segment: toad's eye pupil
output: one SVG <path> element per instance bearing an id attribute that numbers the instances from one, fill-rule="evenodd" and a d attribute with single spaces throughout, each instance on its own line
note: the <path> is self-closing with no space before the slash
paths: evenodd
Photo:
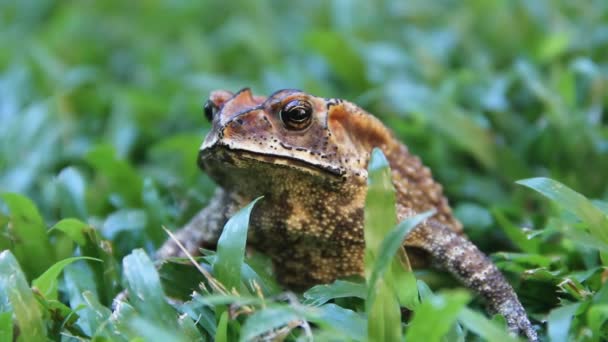
<path id="1" fill-rule="evenodd" d="M 312 121 L 312 108 L 311 104 L 305 101 L 299 100 L 294 100 L 289 102 L 281 109 L 280 116 L 281 119 L 286 128 L 293 130 L 300 130 L 304 129 L 309 126 Z"/>
<path id="2" fill-rule="evenodd" d="M 218 109 L 214 102 L 210 100 L 207 100 L 204 106 L 204 112 L 205 116 L 209 122 L 212 122 L 214 116 L 218 110 Z"/>

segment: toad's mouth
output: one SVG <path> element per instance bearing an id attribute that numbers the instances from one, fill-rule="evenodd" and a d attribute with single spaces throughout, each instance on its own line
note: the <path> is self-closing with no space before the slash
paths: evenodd
<path id="1" fill-rule="evenodd" d="M 225 163 L 237 166 L 239 162 L 251 163 L 251 162 L 290 168 L 316 175 L 329 175 L 336 178 L 344 177 L 345 171 L 342 169 L 328 165 L 318 164 L 307 162 L 292 156 L 276 154 L 271 154 L 261 153 L 239 148 L 235 148 L 222 144 L 216 144 L 213 146 L 199 150 L 198 165 L 203 170 L 207 170 L 207 164 L 216 162 Z"/>

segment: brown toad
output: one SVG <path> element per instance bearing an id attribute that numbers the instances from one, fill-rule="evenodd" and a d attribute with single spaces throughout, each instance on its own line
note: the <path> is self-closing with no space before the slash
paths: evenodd
<path id="1" fill-rule="evenodd" d="M 436 214 L 410 232 L 404 244 L 410 253 L 417 251 L 430 256 L 467 286 L 481 294 L 488 302 L 492 310 L 504 315 L 511 329 L 524 334 L 531 340 L 536 340 L 536 335 L 515 293 L 495 265 L 463 235 L 461 225 L 453 215 L 439 184 L 434 181 L 430 171 L 376 118 L 350 102 L 316 97 L 297 90 L 281 90 L 267 97 L 253 96 L 248 88 L 234 94 L 227 91 L 214 91 L 205 105 L 205 113 L 213 126 L 200 148 L 198 163 L 220 186 L 210 204 L 192 219 L 176 236 L 194 254 L 199 247 L 214 248 L 226 220 L 236 211 L 260 195 L 264 196 L 251 213 L 248 244 L 272 258 L 278 280 L 288 288 L 304 289 L 315 284 L 331 282 L 335 279 L 363 273 L 364 238 L 363 229 L 364 202 L 367 190 L 367 166 L 373 147 L 379 147 L 388 159 L 392 172 L 392 179 L 397 192 L 398 220 L 435 208 Z M 168 241 L 158 252 L 162 258 L 181 254 L 174 242 Z"/>

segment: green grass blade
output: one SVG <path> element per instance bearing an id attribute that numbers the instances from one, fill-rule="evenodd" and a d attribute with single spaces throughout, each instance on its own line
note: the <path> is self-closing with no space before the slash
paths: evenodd
<path id="1" fill-rule="evenodd" d="M 364 316 L 353 311 L 346 309 L 334 304 L 326 304 L 317 309 L 316 307 L 313 314 L 305 314 L 306 318 L 310 321 L 323 327 L 327 327 L 337 332 L 343 336 L 356 341 L 364 341 L 367 337 L 367 328 Z"/>
<path id="2" fill-rule="evenodd" d="M 110 340 L 126 341 L 126 336 L 122 338 L 117 330 L 116 332 L 111 321 L 112 311 L 108 308 L 102 305 L 94 294 L 88 291 L 86 291 L 81 294 L 85 304 L 85 308 L 81 310 L 89 310 L 81 316 L 87 321 L 86 324 L 91 331 L 92 337 L 99 337 L 106 338 Z"/>
<path id="3" fill-rule="evenodd" d="M 216 336 L 216 325 L 217 327 L 216 319 L 215 310 L 210 306 L 200 302 L 196 298 L 200 296 L 198 293 L 193 295 L 194 298 L 190 301 L 184 303 L 179 306 L 179 311 L 183 314 L 187 314 L 190 318 L 196 322 L 199 327 L 203 329 L 208 335 L 212 336 Z"/>
<path id="4" fill-rule="evenodd" d="M 372 151 L 372 155 L 368 167 L 368 191 L 365 203 L 365 237 L 366 249 L 372 253 L 370 262 L 366 262 L 366 276 L 371 275 L 374 260 L 375 260 L 380 245 L 386 236 L 397 223 L 396 208 L 395 190 L 393 186 L 389 165 L 387 160 L 382 151 L 376 148 Z"/>
<path id="5" fill-rule="evenodd" d="M 0 341 L 13 341 L 13 318 L 12 320 L 13 312 L 11 311 L 0 312 Z"/>
<path id="6" fill-rule="evenodd" d="M 168 341 L 183 342 L 193 341 L 182 335 L 176 335 L 175 332 L 165 328 L 157 322 L 153 320 L 146 319 L 140 316 L 134 316 L 129 321 L 129 326 L 139 337 L 143 338 L 143 341 L 150 342 L 164 342 Z"/>
<path id="7" fill-rule="evenodd" d="M 129 298 L 135 309 L 147 320 L 159 326 L 175 332 L 178 331 L 176 311 L 166 302 L 164 292 L 162 289 L 159 276 L 152 262 L 142 249 L 137 249 L 123 259 L 123 276 L 127 283 L 127 288 L 129 292 Z"/>
<path id="8" fill-rule="evenodd" d="M 514 342 L 520 340 L 514 337 L 513 337 L 505 330 L 486 318 L 481 314 L 466 307 L 461 309 L 458 317 L 460 324 L 484 339 L 488 341 L 506 341 L 504 342 L 512 341 Z"/>
<path id="9" fill-rule="evenodd" d="M 408 327 L 406 338 L 407 341 L 419 341 L 438 342 L 448 333 L 455 322 L 460 312 L 470 300 L 470 296 L 467 292 L 461 291 L 451 291 L 431 296 L 420 304 L 416 309 L 412 320 Z"/>
<path id="10" fill-rule="evenodd" d="M 255 204 L 261 197 L 259 197 L 237 212 L 225 225 L 218 242 L 215 262 L 213 266 L 214 274 L 219 281 L 230 291 L 233 287 L 239 291 L 241 282 L 241 273 L 244 257 L 250 213 L 253 209 Z"/>
<path id="11" fill-rule="evenodd" d="M 419 224 L 434 214 L 435 210 L 432 210 L 406 219 L 400 223 L 390 232 L 386 235 L 379 248 L 379 253 L 374 263 L 368 284 L 369 288 L 368 291 L 373 288 L 380 277 L 383 277 L 398 251 L 403 248 L 403 242 L 408 233 Z M 415 278 L 413 283 L 405 284 L 395 284 L 398 286 L 412 286 L 416 289 Z M 417 290 L 415 294 L 417 297 Z"/>
<path id="12" fill-rule="evenodd" d="M 85 193 L 86 195 L 86 185 L 85 180 L 81 172 L 77 169 L 71 166 L 63 169 L 57 176 L 55 183 L 58 193 L 57 200 L 59 201 L 62 217 L 76 217 L 80 219 L 86 219 L 88 215 L 87 212 Z"/>
<path id="13" fill-rule="evenodd" d="M 87 161 L 107 183 L 107 192 L 118 195 L 116 198 L 120 205 L 132 207 L 139 207 L 142 202 L 143 181 L 141 175 L 126 161 L 118 158 L 113 147 L 109 145 L 100 145 L 92 149 L 85 158 Z"/>
<path id="14" fill-rule="evenodd" d="M 380 149 L 374 148 L 368 167 L 368 190 L 365 202 L 365 218 L 364 227 L 365 249 L 365 273 L 368 287 L 366 304 L 366 311 L 369 317 L 374 319 L 368 319 L 368 339 L 373 340 L 400 340 L 402 335 L 399 302 L 408 307 L 414 307 L 417 303 L 418 297 L 415 277 L 403 267 L 401 259 L 394 256 L 399 248 L 398 246 L 390 255 L 385 253 L 392 251 L 382 251 L 383 243 L 395 225 L 397 220 L 395 191 L 388 162 Z M 407 261 L 404 250 L 401 248 L 401 256 Z M 384 269 L 389 268 L 390 262 L 390 272 L 378 272 Z M 379 273 L 385 273 L 380 278 Z M 403 230 L 409 227 L 402 226 Z M 400 239 L 398 245 L 404 240 Z"/>
<path id="15" fill-rule="evenodd" d="M 373 289 L 374 293 L 372 295 L 373 300 L 367 299 L 372 304 L 366 303 L 368 307 L 368 340 L 373 341 L 402 341 L 401 314 L 398 300 L 394 290 L 381 278 Z"/>
<path id="16" fill-rule="evenodd" d="M 31 279 L 43 273 L 54 261 L 55 257 L 46 232 L 46 226 L 35 204 L 29 199 L 24 196 L 13 193 L 5 193 L 0 196 L 9 208 L 12 227 L 11 231 L 13 241 L 16 241 L 12 249 L 15 256 L 20 262 L 22 268 L 29 279 Z"/>
<path id="17" fill-rule="evenodd" d="M 64 233 L 76 243 L 80 246 L 84 246 L 86 244 L 86 240 L 85 236 L 86 230 L 90 228 L 89 225 L 77 219 L 72 218 L 68 218 L 62 220 L 58 222 L 49 230 L 49 234 L 55 231 L 60 231 Z"/>
<path id="18" fill-rule="evenodd" d="M 355 297 L 365 299 L 367 296 L 366 289 L 366 285 L 364 284 L 340 280 L 336 280 L 334 283 L 326 285 L 317 285 L 311 288 L 302 295 L 306 299 L 305 303 L 310 305 L 319 306 L 324 304 L 330 300 L 337 298 Z"/>
<path id="19" fill-rule="evenodd" d="M 301 319 L 301 317 L 292 309 L 288 307 L 270 307 L 256 312 L 247 319 L 241 330 L 240 341 L 249 341 L 264 333 L 283 326 L 295 320 Z"/>
<path id="20" fill-rule="evenodd" d="M 524 231 L 519 227 L 514 224 L 508 220 L 504 213 L 498 210 L 493 210 L 494 216 L 499 226 L 513 243 L 520 249 L 525 252 L 530 253 L 539 253 L 539 248 L 540 242 L 535 239 L 530 239 Z"/>
<path id="21" fill-rule="evenodd" d="M 228 342 L 228 312 L 224 311 L 221 315 L 217 325 L 215 337 L 215 341 L 218 342 Z"/>
<path id="22" fill-rule="evenodd" d="M 120 277 L 116 260 L 114 258 L 112 248 L 108 241 L 102 240 L 99 235 L 97 230 L 92 227 L 88 226 L 83 228 L 80 232 L 84 237 L 85 241 L 85 245 L 80 247 L 82 255 L 102 260 L 102 263 L 86 260 L 93 272 L 100 302 L 106 305 L 110 304 L 112 299 L 117 295 L 120 290 L 119 286 L 120 282 Z"/>
<path id="23" fill-rule="evenodd" d="M 40 292 L 48 300 L 57 300 L 57 286 L 58 282 L 57 279 L 65 267 L 70 264 L 78 260 L 89 260 L 101 262 L 102 260 L 89 257 L 72 257 L 59 261 L 46 270 L 42 275 L 35 279 L 32 283 L 32 287 L 36 287 Z"/>
<path id="24" fill-rule="evenodd" d="M 602 330 L 602 328 L 608 320 L 608 304 L 604 303 L 600 303 L 602 304 L 595 305 L 590 308 L 587 314 L 588 324 L 589 328 L 593 335 L 592 341 L 597 341 L 606 340 L 608 337 L 608 332 L 606 329 Z"/>
<path id="25" fill-rule="evenodd" d="M 21 341 L 46 341 L 46 328 L 40 306 L 36 300 L 32 291 L 28 285 L 25 277 L 16 259 L 10 251 L 4 251 L 0 253 L 0 294 L 5 294 L 9 302 L 15 317 L 16 322 L 19 328 Z"/>
<path id="26" fill-rule="evenodd" d="M 558 342 L 565 342 L 570 340 L 569 335 L 570 327 L 572 323 L 573 317 L 580 305 L 580 303 L 574 303 L 557 308 L 552 310 L 549 314 L 547 318 L 548 326 L 548 335 L 551 341 Z"/>
<path id="27" fill-rule="evenodd" d="M 574 214 L 581 220 L 587 224 L 590 231 L 593 235 L 604 243 L 608 243 L 608 217 L 590 201 L 585 197 L 577 192 L 567 187 L 561 183 L 551 179 L 539 177 L 517 181 L 517 183 L 530 188 L 542 194 L 546 197 L 557 203 L 562 208 Z"/>
<path id="28" fill-rule="evenodd" d="M 439 131 L 444 134 L 462 149 L 468 152 L 480 162 L 484 167 L 492 169 L 495 168 L 497 163 L 496 156 L 497 155 L 493 136 L 487 128 L 482 127 L 469 116 L 464 114 L 464 112 L 455 106 L 445 106 L 437 112 L 433 112 L 429 113 L 429 117 L 433 126 Z"/>

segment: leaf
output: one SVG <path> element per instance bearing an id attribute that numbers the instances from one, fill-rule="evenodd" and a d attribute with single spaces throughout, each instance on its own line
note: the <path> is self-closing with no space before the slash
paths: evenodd
<path id="1" fill-rule="evenodd" d="M 123 259 L 123 276 L 127 283 L 130 301 L 134 307 L 143 317 L 160 326 L 177 331 L 177 316 L 175 311 L 165 300 L 165 295 L 162 289 L 158 274 L 152 262 L 142 249 L 137 249 Z"/>
<path id="2" fill-rule="evenodd" d="M 143 185 L 143 202 L 145 206 L 145 213 L 147 217 L 146 227 L 146 237 L 151 240 L 155 247 L 159 247 L 165 240 L 166 236 L 162 229 L 158 228 L 171 220 L 168 206 L 163 201 L 159 192 L 159 190 L 154 182 L 151 178 L 145 178 Z"/>
<path id="3" fill-rule="evenodd" d="M 84 291 L 82 295 L 86 306 L 93 314 L 86 316 L 91 320 L 87 322 L 90 325 L 92 337 L 104 337 L 110 340 L 124 340 L 124 338 L 120 338 L 119 333 L 113 329 L 113 325 L 110 319 L 112 315 L 111 311 L 100 303 L 95 295 L 88 291 Z"/>
<path id="4" fill-rule="evenodd" d="M 32 283 L 32 287 L 36 287 L 42 294 L 48 300 L 57 300 L 57 279 L 64 268 L 68 265 L 78 260 L 89 260 L 101 262 L 102 260 L 89 257 L 72 257 L 59 261 L 46 270 L 42 275 L 35 279 Z"/>
<path id="5" fill-rule="evenodd" d="M 302 295 L 306 299 L 305 303 L 309 305 L 320 306 L 331 300 L 336 298 L 355 297 L 363 299 L 367 298 L 366 289 L 366 285 L 364 284 L 340 280 L 336 280 L 334 283 L 326 285 L 317 285 L 311 288 Z"/>
<path id="6" fill-rule="evenodd" d="M 540 178 L 533 178 L 517 181 L 517 183 L 528 187 L 537 191 L 558 204 L 564 209 L 576 215 L 581 220 L 587 224 L 590 231 L 593 235 L 604 243 L 608 243 L 608 219 L 606 215 L 585 197 L 562 184 L 552 179 L 539 177 Z"/>
<path id="7" fill-rule="evenodd" d="M 85 334 L 76 323 L 80 318 L 78 314 L 58 300 L 47 300 L 38 293 L 35 293 L 36 298 L 42 307 L 45 317 L 47 325 L 47 338 L 54 340 L 60 340 L 62 332 L 66 332 L 79 336 L 84 336 Z M 50 315 L 51 319 L 47 318 Z"/>
<path id="8" fill-rule="evenodd" d="M 13 341 L 13 318 L 12 320 L 13 312 L 11 311 L 4 312 L 0 312 L 0 341 Z"/>
<path id="9" fill-rule="evenodd" d="M 362 58 L 355 48 L 354 40 L 338 32 L 332 31 L 312 31 L 307 33 L 304 41 L 311 51 L 314 51 L 323 56 L 331 66 L 332 70 L 343 80 L 348 84 L 355 86 L 359 89 L 365 89 L 367 81 L 363 73 L 365 69 Z"/>
<path id="10" fill-rule="evenodd" d="M 446 292 L 431 296 L 420 304 L 416 309 L 412 320 L 407 329 L 406 338 L 407 341 L 441 341 L 441 338 L 448 334 L 451 328 L 454 324 L 460 312 L 471 299 L 469 293 L 462 291 L 446 291 Z"/>
<path id="11" fill-rule="evenodd" d="M 26 279 L 16 259 L 10 251 L 4 251 L 0 253 L 0 296 L 6 296 L 14 314 L 15 322 L 19 328 L 20 339 L 24 341 L 46 341 L 46 328 L 40 307 L 27 283 Z"/>
<path id="12" fill-rule="evenodd" d="M 225 225 L 217 244 L 217 250 L 215 262 L 213 266 L 214 275 L 229 291 L 234 288 L 240 290 L 241 278 L 241 273 L 244 257 L 249 219 L 250 214 L 255 204 L 261 197 L 259 197 L 237 212 Z"/>
<path id="13" fill-rule="evenodd" d="M 402 341 L 401 314 L 399 303 L 395 293 L 383 279 L 379 279 L 373 289 L 374 293 L 372 295 L 373 301 L 365 306 L 369 306 L 368 313 L 368 340 L 373 341 Z"/>
<path id="14" fill-rule="evenodd" d="M 199 299 L 200 295 L 199 293 L 193 293 L 193 299 L 184 303 L 180 306 L 178 308 L 179 311 L 188 315 L 192 319 L 210 336 L 216 336 L 216 326 L 220 324 L 216 324 L 216 316 L 213 308 L 205 303 Z"/>
<path id="15" fill-rule="evenodd" d="M 587 315 L 588 325 L 590 330 L 593 334 L 593 341 L 600 341 L 603 337 L 605 340 L 607 332 L 604 329 L 603 333 L 601 327 L 608 321 L 608 304 L 604 303 L 594 305 L 588 310 Z"/>
<path id="16" fill-rule="evenodd" d="M 105 238 L 112 240 L 116 239 L 117 235 L 122 232 L 144 231 L 147 221 L 147 215 L 143 210 L 131 209 L 120 209 L 107 216 L 100 231 Z"/>
<path id="17" fill-rule="evenodd" d="M 191 317 L 187 315 L 183 315 L 178 318 L 178 323 L 180 330 L 184 336 L 186 341 L 202 342 L 205 341 L 199 330 L 196 327 L 194 322 Z"/>
<path id="18" fill-rule="evenodd" d="M 470 115 L 465 115 L 464 111 L 452 105 L 447 105 L 436 113 L 428 113 L 431 120 L 432 126 L 474 157 L 485 167 L 489 169 L 496 168 L 496 153 L 494 140 L 489 130 L 481 126 L 472 119 Z"/>
<path id="19" fill-rule="evenodd" d="M 428 218 L 435 214 L 435 209 L 406 219 L 397 225 L 390 233 L 386 235 L 379 248 L 379 254 L 377 257 L 373 266 L 370 278 L 368 282 L 368 291 L 375 286 L 377 280 L 384 276 L 384 274 L 397 253 L 403 246 L 405 238 L 411 230 Z M 406 284 L 397 284 L 400 286 L 412 286 L 416 289 L 416 282 L 414 277 L 413 281 Z M 417 290 L 415 294 L 417 297 Z"/>
<path id="20" fill-rule="evenodd" d="M 538 240 L 531 238 L 520 228 L 515 225 L 509 221 L 505 215 L 501 211 L 497 210 L 493 210 L 494 217 L 498 223 L 499 227 L 503 230 L 510 240 L 521 250 L 525 252 L 534 254 L 539 252 L 539 246 L 540 244 Z"/>
<path id="21" fill-rule="evenodd" d="M 86 229 L 90 229 L 89 225 L 77 219 L 71 218 L 66 218 L 68 219 L 63 219 L 54 225 L 49 231 L 49 234 L 56 230 L 60 231 L 64 233 L 68 236 L 76 243 L 80 246 L 84 246 L 86 243 L 85 233 L 86 235 Z"/>
<path id="22" fill-rule="evenodd" d="M 89 264 L 85 262 L 68 265 L 63 272 L 65 294 L 69 301 L 69 305 L 72 310 L 78 312 L 79 317 L 77 324 L 88 336 L 92 336 L 96 329 L 95 326 L 97 319 L 95 312 L 88 305 L 83 295 L 85 293 L 89 293 L 98 303 L 98 290 L 95 283 L 95 279 L 93 271 Z"/>
<path id="23" fill-rule="evenodd" d="M 368 339 L 373 340 L 401 340 L 401 316 L 399 303 L 411 308 L 418 304 L 418 296 L 416 282 L 412 272 L 407 272 L 405 268 L 411 269 L 404 250 L 400 248 L 400 258 L 394 256 L 399 247 L 392 251 L 386 251 L 382 249 L 387 237 L 395 225 L 397 217 L 395 202 L 395 191 L 388 162 L 380 149 L 374 148 L 368 167 L 368 190 L 365 202 L 364 223 L 365 253 L 365 272 L 368 287 L 366 304 L 366 311 L 369 317 L 375 318 L 368 320 Z M 390 271 L 385 273 L 383 269 L 387 269 L 390 259 Z M 408 226 L 402 226 L 402 230 L 407 230 Z M 397 241 L 400 247 L 403 239 Z"/>
<path id="24" fill-rule="evenodd" d="M 86 188 L 84 177 L 82 175 L 75 167 L 65 167 L 58 175 L 55 182 L 58 190 L 57 199 L 60 203 L 61 213 L 61 217 L 76 217 L 80 219 L 85 219 L 88 217 L 85 194 Z"/>
<path id="25" fill-rule="evenodd" d="M 217 327 L 215 337 L 215 341 L 218 342 L 228 342 L 228 331 L 227 333 L 228 325 L 227 326 L 228 318 L 228 313 L 229 312 L 225 311 L 221 314 Z"/>
<path id="26" fill-rule="evenodd" d="M 46 232 L 46 226 L 42 218 L 33 202 L 27 198 L 21 195 L 13 193 L 5 193 L 0 196 L 9 208 L 10 214 L 11 228 L 10 233 L 15 243 L 12 249 L 15 256 L 20 262 L 27 276 L 32 278 L 41 274 L 54 262 L 54 254 L 48 239 Z"/>
<path id="27" fill-rule="evenodd" d="M 513 337 L 503 329 L 498 327 L 495 323 L 489 320 L 479 313 L 472 310 L 464 306 L 458 315 L 459 323 L 469 330 L 475 333 L 487 341 L 518 341 L 518 339 Z"/>
<path id="28" fill-rule="evenodd" d="M 98 145 L 88 153 L 85 159 L 107 183 L 107 191 L 113 195 L 117 195 L 115 205 L 119 207 L 140 207 L 142 200 L 142 196 L 143 180 L 137 171 L 127 162 L 118 158 L 113 147 L 109 145 Z"/>
<path id="29" fill-rule="evenodd" d="M 375 255 L 385 237 L 397 223 L 395 194 L 388 162 L 382 151 L 376 148 L 372 151 L 372 155 L 368 167 L 368 190 L 365 203 L 365 237 L 366 249 L 372 252 L 372 263 L 366 263 L 366 276 L 371 275 L 372 267 Z"/>
<path id="30" fill-rule="evenodd" d="M 344 337 L 357 341 L 362 341 L 366 339 L 367 335 L 367 328 L 365 320 L 363 316 L 351 310 L 346 309 L 334 304 L 326 304 L 315 310 L 311 313 L 304 313 L 305 317 L 310 321 L 323 327 L 327 327 L 339 333 Z"/>
<path id="31" fill-rule="evenodd" d="M 301 317 L 292 309 L 288 307 L 270 307 L 257 311 L 249 317 L 247 319 L 241 330 L 240 341 L 249 341 L 264 333 L 284 326 L 293 321 L 301 319 Z"/>
<path id="32" fill-rule="evenodd" d="M 536 267 L 548 267 L 553 264 L 555 260 L 549 257 L 542 255 L 538 254 L 516 253 L 499 252 L 493 254 L 493 258 L 499 260 L 506 260 L 514 262 L 520 264 Z"/>
<path id="33" fill-rule="evenodd" d="M 586 224 L 587 228 L 593 237 L 603 244 L 608 244 L 608 217 L 590 201 L 582 195 L 558 182 L 548 178 L 532 178 L 518 181 L 517 183 L 528 187 L 539 192 L 556 203 L 565 210 L 575 215 Z M 600 249 L 600 257 L 604 265 L 608 265 L 608 250 Z M 578 235 L 573 230 L 569 229 L 567 233 L 572 237 Z M 585 240 L 585 236 L 580 236 L 575 240 Z"/>
<path id="34" fill-rule="evenodd" d="M 80 247 L 82 255 L 102 260 L 102 263 L 94 262 L 90 260 L 86 260 L 93 272 L 95 283 L 97 287 L 97 292 L 100 303 L 109 304 L 114 297 L 119 293 L 119 281 L 118 266 L 112 254 L 112 248 L 108 241 L 100 239 L 98 231 L 89 226 L 82 228 L 81 232 L 83 233 L 85 240 L 85 245 Z"/>
<path id="35" fill-rule="evenodd" d="M 192 292 L 199 289 L 199 285 L 205 282 L 205 278 L 192 264 L 188 264 L 171 260 L 165 260 L 156 266 L 164 290 L 166 295 L 172 298 L 184 300 L 190 299 Z"/>
<path id="36" fill-rule="evenodd" d="M 551 341 L 560 342 L 562 341 L 565 342 L 570 340 L 569 336 L 569 332 L 573 317 L 578 308 L 581 303 L 575 303 L 567 305 L 551 310 L 547 318 L 548 326 L 548 335 Z"/>
<path id="37" fill-rule="evenodd" d="M 162 325 L 160 325 L 156 322 L 136 315 L 129 320 L 129 327 L 137 333 L 137 335 L 142 337 L 145 342 L 163 342 L 170 341 L 183 342 L 192 341 L 182 334 L 178 334 Z"/>

